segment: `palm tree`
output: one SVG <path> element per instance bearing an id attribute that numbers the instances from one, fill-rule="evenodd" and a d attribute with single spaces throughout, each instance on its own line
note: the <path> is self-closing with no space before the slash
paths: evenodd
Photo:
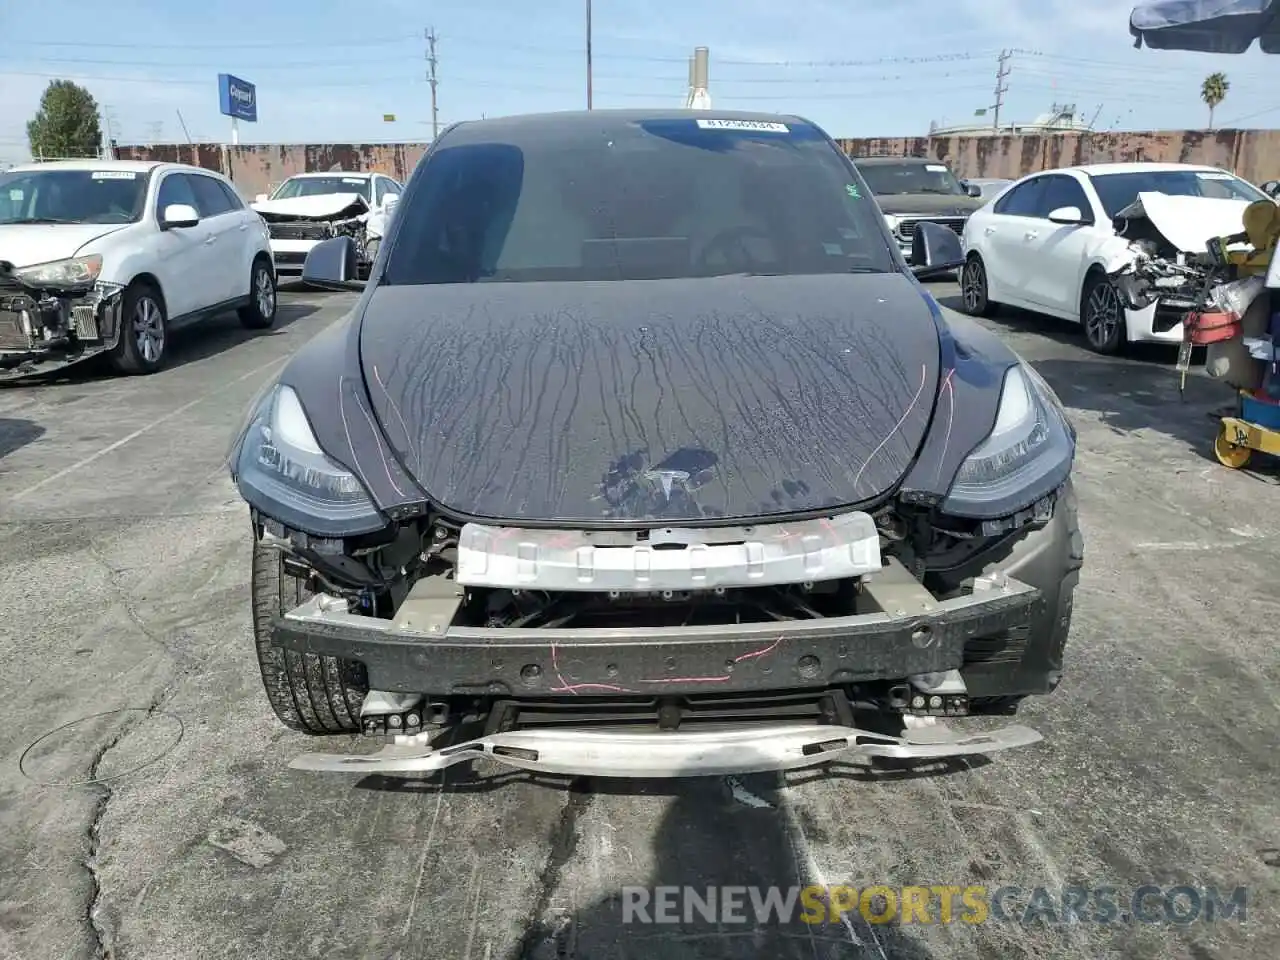
<path id="1" fill-rule="evenodd" d="M 1201 91 L 1202 99 L 1209 109 L 1209 129 L 1213 129 L 1213 116 L 1215 108 L 1225 99 L 1230 87 L 1229 81 L 1223 72 L 1214 72 L 1205 78 L 1202 84 Z"/>

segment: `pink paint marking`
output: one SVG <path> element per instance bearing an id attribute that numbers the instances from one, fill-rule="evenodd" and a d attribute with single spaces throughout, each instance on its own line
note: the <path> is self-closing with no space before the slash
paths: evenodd
<path id="1" fill-rule="evenodd" d="M 945 390 L 948 402 L 948 416 L 942 452 L 939 461 L 939 478 L 945 461 L 954 424 L 955 406 L 953 378 L 956 370 L 952 368 L 948 372 L 943 384 L 943 389 Z"/>
<path id="2" fill-rule="evenodd" d="M 588 689 L 601 690 L 613 692 L 633 692 L 625 688 L 617 685 L 596 683 L 581 683 L 551 688 L 551 692 L 571 692 L 577 695 L 579 691 Z"/>
<path id="3" fill-rule="evenodd" d="M 735 663 L 767 655 L 776 650 L 783 640 L 783 636 L 779 636 L 774 642 L 762 648 L 739 656 L 733 659 Z"/>
<path id="4" fill-rule="evenodd" d="M 560 690 L 578 695 L 576 685 L 569 685 L 561 673 L 558 661 L 558 653 L 557 644 L 551 643 L 551 654 L 553 669 L 560 684 Z"/>
<path id="5" fill-rule="evenodd" d="M 864 472 L 870 463 L 884 448 L 898 432 L 910 415 L 923 393 L 927 380 L 927 365 L 922 364 L 922 376 L 921 383 L 907 408 L 894 426 L 866 459 L 854 478 L 853 488 L 856 489 Z"/>

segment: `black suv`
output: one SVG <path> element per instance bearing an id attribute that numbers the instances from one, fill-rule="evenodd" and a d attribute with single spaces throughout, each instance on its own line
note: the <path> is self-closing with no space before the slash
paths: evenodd
<path id="1" fill-rule="evenodd" d="M 948 227 L 961 235 L 969 215 L 984 205 L 980 188 L 957 179 L 946 164 L 927 158 L 893 157 L 878 156 L 854 159 L 854 163 L 874 195 L 904 256 L 910 256 L 914 231 L 919 221 L 931 221 Z"/>

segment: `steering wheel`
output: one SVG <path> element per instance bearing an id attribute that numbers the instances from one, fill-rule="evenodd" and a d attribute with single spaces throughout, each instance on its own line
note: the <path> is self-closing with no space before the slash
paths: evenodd
<path id="1" fill-rule="evenodd" d="M 752 238 L 762 239 L 772 247 L 775 239 L 761 227 L 747 225 L 727 228 L 713 236 L 704 246 L 698 259 L 698 268 L 703 269 L 711 269 L 712 254 L 717 253 L 722 255 L 725 262 L 730 266 L 741 262 L 744 266 L 743 272 L 758 272 L 757 268 L 767 267 L 754 258 L 743 241 Z"/>

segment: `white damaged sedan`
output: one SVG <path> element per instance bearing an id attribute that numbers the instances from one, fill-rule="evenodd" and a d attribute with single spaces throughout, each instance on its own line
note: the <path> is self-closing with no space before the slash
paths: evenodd
<path id="1" fill-rule="evenodd" d="M 1197 274 L 1194 258 L 1206 254 L 1209 239 L 1240 234 L 1244 210 L 1253 202 L 1270 200 L 1260 189 L 1231 173 L 1214 167 L 1171 163 L 1111 163 L 1071 167 L 1032 174 L 1011 185 L 969 219 L 962 239 L 966 261 L 960 278 L 964 311 L 975 316 L 988 316 L 997 304 L 1018 307 L 1081 323 L 1088 347 L 1102 354 L 1116 353 L 1130 342 L 1182 343 L 1184 318 L 1193 305 L 1179 276 L 1192 283 Z M 1112 278 L 1140 263 L 1153 263 L 1171 279 L 1171 291 L 1136 309 L 1128 306 Z"/>
<path id="2" fill-rule="evenodd" d="M 285 180 L 270 196 L 263 194 L 256 197 L 252 207 L 267 223 L 277 272 L 281 275 L 300 276 L 307 254 L 321 241 L 345 234 L 354 240 L 359 272 L 364 276 L 376 257 L 389 215 L 403 188 L 399 182 L 379 173 L 331 171 L 299 174 Z"/>

